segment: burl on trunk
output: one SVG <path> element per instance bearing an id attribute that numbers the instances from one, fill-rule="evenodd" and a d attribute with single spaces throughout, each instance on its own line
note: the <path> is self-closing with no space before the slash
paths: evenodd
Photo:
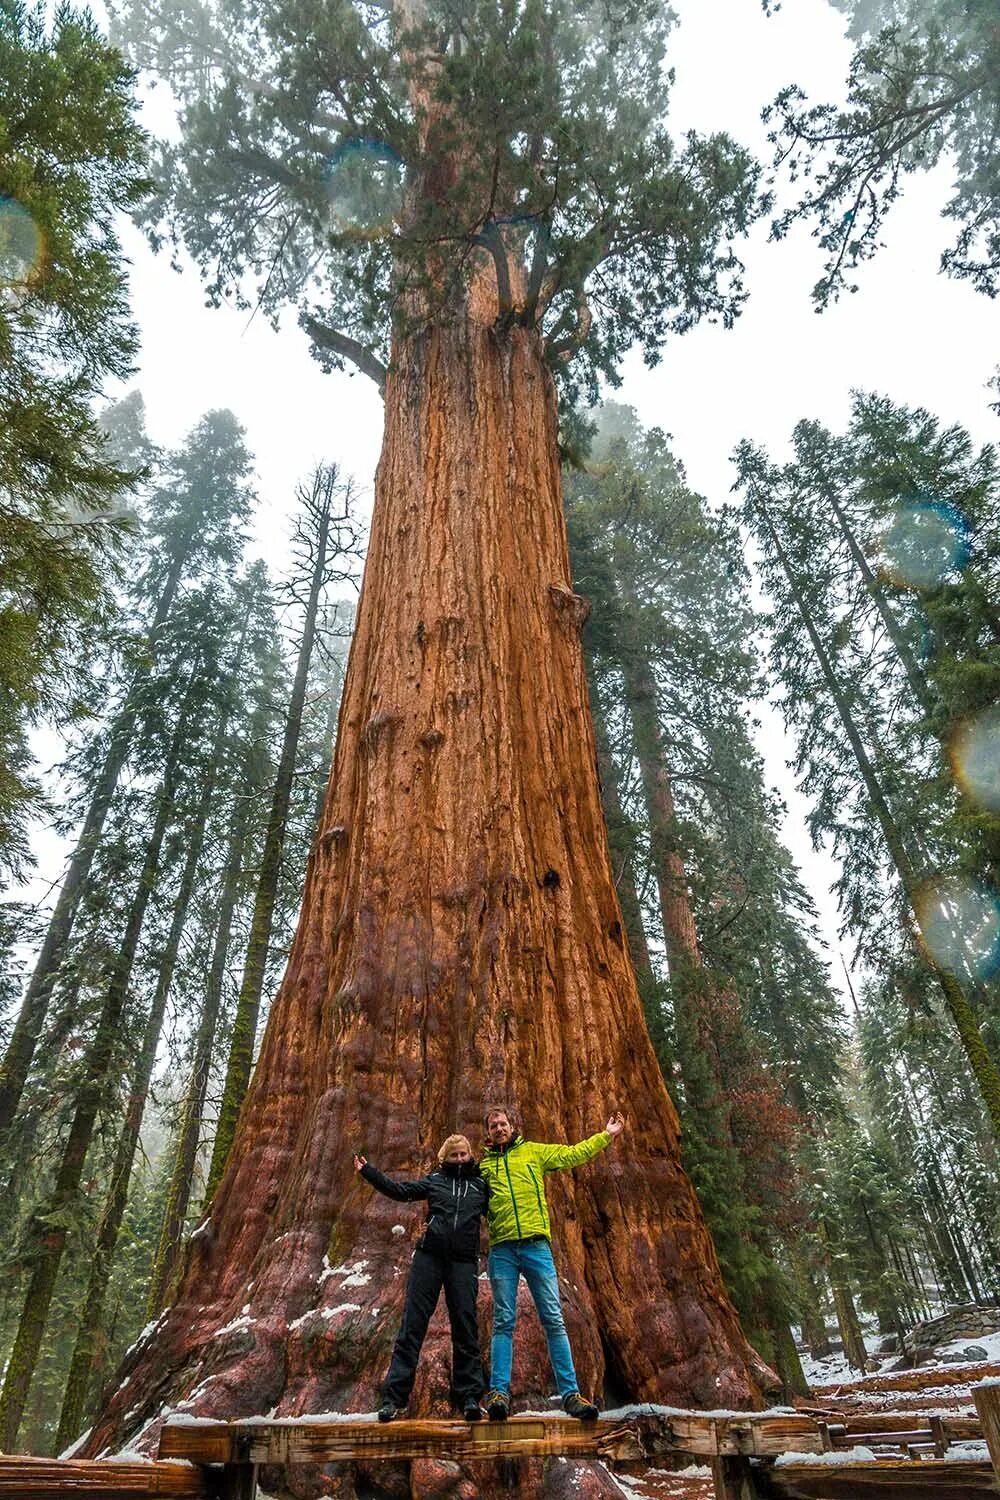
<path id="1" fill-rule="evenodd" d="M 395 1332 L 418 1213 L 376 1196 L 351 1170 L 356 1149 L 396 1176 L 422 1173 L 442 1136 L 457 1128 L 478 1139 L 484 1102 L 511 1102 L 532 1138 L 569 1142 L 599 1129 L 614 1105 L 629 1116 L 625 1139 L 582 1170 L 549 1179 L 567 1320 L 583 1388 L 619 1398 L 731 1407 L 755 1401 L 751 1355 L 722 1285 L 712 1245 L 679 1158 L 677 1121 L 645 1030 L 609 866 L 579 637 L 586 605 L 572 591 L 562 510 L 553 385 L 537 333 L 517 325 L 506 332 L 469 310 L 398 343 L 386 393 L 386 427 L 363 590 L 342 703 L 335 761 L 321 831 L 310 861 L 298 931 L 224 1177 L 205 1225 L 193 1237 L 176 1301 L 127 1359 L 85 1449 L 92 1455 L 133 1437 L 148 1445 L 164 1404 L 209 1417 L 372 1410 Z M 537 1406 L 550 1392 L 549 1367 L 533 1312 L 525 1311 L 514 1374 L 515 1401 Z M 448 1333 L 441 1309 L 432 1325 L 412 1410 L 447 1411 Z M 461 1479 L 414 1468 L 398 1493 L 430 1493 Z M 355 1494 L 352 1474 L 327 1474 L 324 1493 Z M 479 1466 L 463 1493 L 490 1493 L 490 1466 Z M 309 1492 L 305 1470 L 293 1479 L 297 1493 Z M 488 1330 L 488 1289 L 483 1281 L 483 1334 Z"/>

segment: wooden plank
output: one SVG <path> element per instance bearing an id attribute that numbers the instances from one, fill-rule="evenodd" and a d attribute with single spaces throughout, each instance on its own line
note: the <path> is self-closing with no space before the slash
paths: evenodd
<path id="1" fill-rule="evenodd" d="M 407 1459 L 431 1456 L 461 1460 L 524 1456 L 604 1457 L 625 1460 L 675 1451 L 700 1456 L 774 1456 L 785 1451 L 822 1452 L 824 1444 L 818 1424 L 810 1416 L 792 1415 L 719 1418 L 692 1412 L 581 1424 L 560 1416 L 515 1417 L 504 1423 L 469 1424 L 455 1421 L 409 1420 L 385 1424 L 367 1421 L 333 1423 L 311 1422 L 165 1424 L 160 1434 L 159 1457 L 182 1457 L 194 1462 L 235 1462 L 237 1441 L 247 1440 L 249 1460 L 259 1465 L 382 1459 Z"/>
<path id="2" fill-rule="evenodd" d="M 69 1496 L 103 1496 L 107 1500 L 141 1500 L 153 1496 L 197 1497 L 201 1500 L 213 1500 L 220 1495 L 218 1475 L 195 1467 L 165 1462 L 146 1463 L 115 1460 L 62 1460 L 21 1456 L 2 1455 L 0 1459 L 0 1496 L 14 1497 L 18 1500 L 65 1500 Z"/>
<path id="3" fill-rule="evenodd" d="M 983 1431 L 995 1475 L 1000 1479 L 1000 1385 L 979 1385 L 974 1387 L 972 1392 L 977 1412 L 981 1422 Z"/>
<path id="4" fill-rule="evenodd" d="M 328 1426 L 317 1424 L 252 1429 L 250 1457 L 257 1464 L 294 1464 L 356 1460 L 411 1459 L 431 1456 L 470 1461 L 512 1457 L 552 1456 L 639 1459 L 650 1451 L 638 1437 L 634 1424 L 605 1422 L 583 1424 L 558 1418 L 473 1424 L 420 1422 L 337 1424 Z"/>
<path id="5" fill-rule="evenodd" d="M 220 1421 L 214 1422 L 201 1421 L 197 1423 L 165 1423 L 161 1431 L 158 1449 L 158 1458 L 182 1458 L 195 1463 L 229 1463 L 235 1456 L 234 1445 L 238 1430 L 238 1425 Z"/>
<path id="6" fill-rule="evenodd" d="M 760 1471 L 759 1481 L 762 1492 L 779 1500 L 863 1500 L 867 1497 L 891 1496 L 896 1500 L 967 1500 L 976 1496 L 997 1496 L 1000 1489 L 989 1462 L 924 1459 L 917 1462 L 904 1459 L 889 1459 L 870 1462 L 853 1462 L 841 1464 L 799 1464 L 767 1468 Z"/>
<path id="7" fill-rule="evenodd" d="M 940 1420 L 943 1437 L 948 1442 L 977 1440 L 983 1437 L 982 1425 L 978 1416 L 945 1416 L 939 1419 L 916 1412 L 867 1412 L 854 1415 L 838 1415 L 836 1420 L 825 1423 L 834 1447 L 852 1446 L 863 1441 L 862 1434 L 876 1435 L 900 1431 L 911 1431 L 925 1428 L 931 1434 L 935 1421 Z"/>

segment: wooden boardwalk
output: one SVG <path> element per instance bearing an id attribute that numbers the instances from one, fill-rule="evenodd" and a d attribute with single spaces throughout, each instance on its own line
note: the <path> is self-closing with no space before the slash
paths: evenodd
<path id="1" fill-rule="evenodd" d="M 840 1500 L 882 1495 L 900 1500 L 957 1500 L 1000 1493 L 1000 1387 L 976 1389 L 977 1417 L 879 1412 L 829 1422 L 795 1411 L 714 1414 L 692 1411 L 631 1412 L 585 1424 L 558 1415 L 518 1416 L 504 1423 L 420 1420 L 381 1424 L 371 1420 L 263 1419 L 229 1422 L 180 1418 L 163 1424 L 157 1462 L 55 1460 L 0 1457 L 0 1497 L 39 1500 L 76 1494 L 128 1500 L 149 1496 L 189 1496 L 212 1500 L 254 1500 L 258 1470 L 331 1463 L 371 1463 L 436 1457 L 471 1466 L 506 1459 L 554 1456 L 626 1464 L 700 1460 L 710 1465 L 717 1500 Z M 952 1447 L 986 1437 L 992 1461 Z M 851 1453 L 852 1449 L 878 1450 L 878 1457 Z"/>

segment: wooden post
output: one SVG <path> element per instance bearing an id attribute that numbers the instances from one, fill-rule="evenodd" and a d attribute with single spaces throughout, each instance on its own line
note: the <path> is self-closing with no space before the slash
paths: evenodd
<path id="1" fill-rule="evenodd" d="M 987 1445 L 995 1476 L 1000 1482 L 1000 1384 L 984 1382 L 972 1387 L 972 1394 L 982 1426 L 983 1436 Z"/>
<path id="2" fill-rule="evenodd" d="M 717 1456 L 710 1460 L 716 1500 L 756 1500 L 760 1493 L 755 1483 L 750 1459 L 742 1455 L 737 1456 Z"/>
<path id="3" fill-rule="evenodd" d="M 222 1480 L 222 1500 L 256 1500 L 257 1466 L 250 1458 L 251 1439 L 249 1435 L 241 1434 L 234 1437 L 231 1458 L 224 1466 Z"/>

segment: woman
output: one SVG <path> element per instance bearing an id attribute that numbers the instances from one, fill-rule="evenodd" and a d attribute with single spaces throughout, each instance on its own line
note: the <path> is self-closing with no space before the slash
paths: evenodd
<path id="1" fill-rule="evenodd" d="M 399 1202 L 427 1200 L 427 1223 L 414 1251 L 403 1316 L 384 1387 L 377 1420 L 385 1423 L 403 1414 L 412 1391 L 418 1359 L 432 1313 L 443 1286 L 452 1330 L 452 1394 L 466 1421 L 478 1421 L 482 1415 L 479 1403 L 485 1387 L 476 1316 L 480 1224 L 487 1207 L 487 1189 L 466 1136 L 450 1135 L 438 1150 L 438 1169 L 415 1181 L 396 1181 L 385 1176 L 359 1155 L 354 1156 L 354 1168 L 378 1191 Z"/>

